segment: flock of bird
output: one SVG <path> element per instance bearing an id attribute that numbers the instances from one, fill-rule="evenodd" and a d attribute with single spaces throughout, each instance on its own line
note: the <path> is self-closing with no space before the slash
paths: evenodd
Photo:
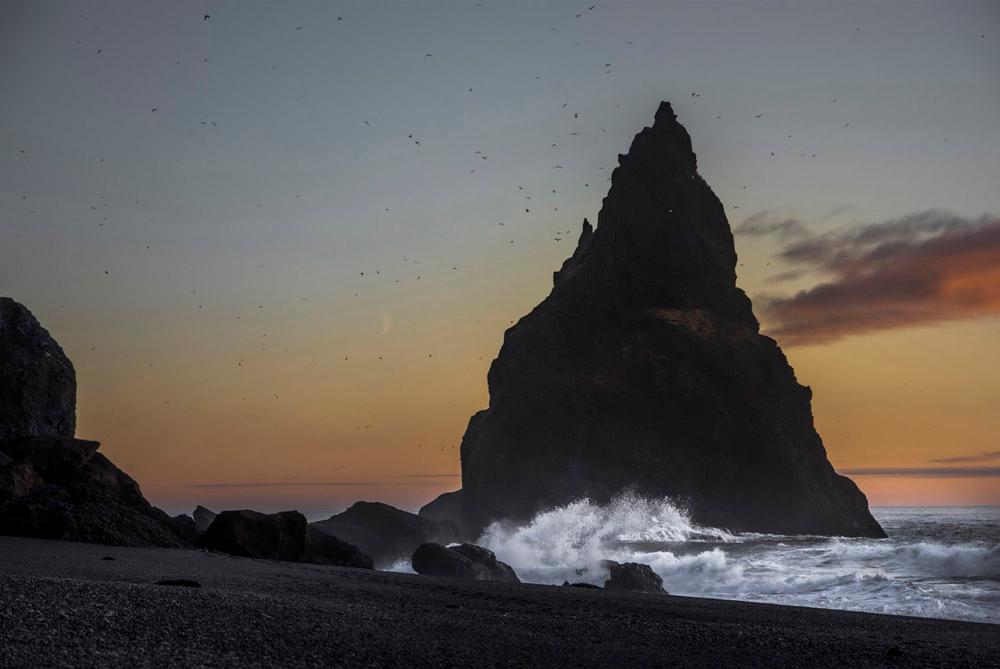
<path id="1" fill-rule="evenodd" d="M 523 208 L 523 216 L 530 216 L 541 207 L 551 206 L 553 211 L 558 211 L 558 200 L 560 193 L 558 188 L 546 187 L 544 193 L 545 199 L 541 190 L 534 191 L 518 184 L 517 191 L 511 196 L 517 198 Z M 404 266 L 413 266 L 415 271 L 403 277 L 399 275 L 388 277 L 381 266 L 358 271 L 359 279 L 365 282 L 389 278 L 397 285 L 403 280 L 420 281 L 425 276 L 427 268 L 417 268 L 421 262 L 404 255 L 402 261 Z M 574 125 L 567 131 L 567 137 L 579 137 L 584 128 L 580 125 L 582 111 L 570 110 L 568 102 L 561 105 L 561 110 L 567 114 L 567 119 Z M 98 227 L 104 227 L 109 217 L 101 211 L 110 206 L 103 196 L 98 196 L 98 201 L 89 206 L 90 211 L 101 217 L 96 221 Z M 469 154 L 472 160 L 479 164 L 490 159 L 490 153 L 478 147 L 469 147 Z M 550 234 L 554 244 L 572 239 L 573 229 L 565 229 L 561 227 Z M 418 137 L 411 131 L 406 133 L 405 138 L 414 148 L 425 146 Z M 210 13 L 201 14 L 201 22 L 208 24 L 215 23 L 219 19 Z M 199 121 L 200 125 L 213 128 L 219 128 L 216 120 L 207 119 Z M 370 119 L 360 120 L 360 125 L 367 131 L 372 131 L 375 127 Z M 606 75 L 611 75 L 613 71 L 612 62 L 605 62 L 601 70 Z M 576 19 L 582 18 L 585 12 L 594 12 L 597 5 L 588 5 L 585 10 L 575 14 Z M 237 367 L 243 367 L 248 361 L 244 355 L 236 359 L 233 364 Z M 755 120 L 763 120 L 764 112 L 750 112 L 747 116 Z M 150 108 L 150 113 L 163 116 L 159 104 L 154 103 Z M 197 300 L 193 304 L 194 309 L 204 311 L 206 307 L 205 301 Z M 801 158 L 815 159 L 818 154 L 814 152 L 798 153 Z M 689 96 L 689 100 L 701 100 L 702 92 L 692 91 Z M 445 272 L 461 272 L 459 265 L 449 265 Z M 103 46 L 95 50 L 95 56 L 107 57 Z M 112 276 L 114 268 L 108 267 L 102 270 L 105 276 Z M 557 162 L 550 167 L 554 170 L 563 170 L 565 166 Z M 305 30 L 306 26 L 294 26 L 291 32 L 299 32 Z M 434 59 L 434 53 L 425 52 L 423 58 L 429 60 Z M 361 286 L 352 292 L 355 297 L 360 297 L 362 293 Z M 28 149 L 20 146 L 19 151 L 20 155 L 28 155 Z M 559 141 L 550 143 L 550 149 L 559 149 Z M 851 128 L 851 121 L 843 122 L 843 129 Z M 505 239 L 506 244 L 515 245 L 516 239 Z M 505 222 L 499 219 L 495 224 L 500 227 L 505 227 Z M 477 174 L 477 169 L 473 167 L 467 170 L 469 174 Z M 384 361 L 385 355 L 376 355 L 377 362 Z M 353 357 L 349 354 L 342 357 L 344 361 L 350 361 Z M 584 182 L 582 187 L 588 190 L 591 186 L 590 182 Z M 241 321 L 242 314 L 235 313 L 232 317 Z M 372 425 L 366 424 L 355 429 L 369 429 Z M 336 16 L 336 22 L 344 22 L 344 16 Z M 264 311 L 265 305 L 259 304 L 256 309 Z M 605 128 L 597 128 L 598 133 L 606 133 Z M 145 245 L 146 250 L 152 250 L 152 243 Z M 770 157 L 776 157 L 778 152 L 770 151 Z M 260 351 L 265 352 L 269 349 L 263 344 Z M 278 393 L 273 393 L 275 401 L 280 399 Z M 260 339 L 266 338 L 269 333 L 263 332 Z M 837 103 L 837 97 L 832 97 L 831 104 Z M 426 353 L 427 358 L 434 358 L 433 353 Z M 102 164 L 105 158 L 99 157 L 97 161 Z M 302 301 L 308 301 L 308 297 L 298 297 Z M 787 140 L 793 139 L 792 134 L 787 134 Z M 209 59 L 205 58 L 201 61 L 207 65 Z M 721 119 L 722 114 L 716 114 L 714 118 Z M 141 201 L 135 200 L 135 205 L 141 206 Z M 175 64 L 180 65 L 182 60 L 174 60 Z M 614 103 L 615 108 L 621 107 L 621 103 Z M 599 171 L 605 170 L 605 166 L 598 166 Z M 29 195 L 25 194 L 21 198 L 26 201 Z M 542 78 L 540 74 L 535 76 L 536 81 Z M 739 205 L 732 205 L 732 209 L 739 209 Z M 474 269 L 471 265 L 461 269 Z M 276 69 L 278 65 L 272 65 L 270 69 Z M 385 213 L 390 213 L 389 208 L 385 208 Z M 80 14 L 80 18 L 84 19 L 86 15 Z M 197 290 L 193 290 L 191 294 L 197 294 Z M 100 27 L 93 27 L 94 32 Z M 468 92 L 474 91 L 470 86 Z M 749 188 L 744 185 L 741 190 Z M 475 5 L 482 6 L 482 2 Z M 986 39 L 984 33 L 981 38 Z M 261 208 L 262 203 L 256 205 Z"/>

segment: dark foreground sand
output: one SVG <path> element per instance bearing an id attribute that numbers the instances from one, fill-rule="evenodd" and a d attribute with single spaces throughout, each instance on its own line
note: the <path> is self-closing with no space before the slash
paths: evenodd
<path id="1" fill-rule="evenodd" d="M 128 549 L 64 542 L 0 537 L 0 666 L 402 666 L 605 666 L 727 666 L 806 667 L 899 666 L 981 667 L 1000 666 L 1000 626 L 677 597 L 633 594 L 533 585 L 513 585 L 272 562 L 169 549 Z M 195 579 L 202 589 L 154 585 L 162 579 Z"/>

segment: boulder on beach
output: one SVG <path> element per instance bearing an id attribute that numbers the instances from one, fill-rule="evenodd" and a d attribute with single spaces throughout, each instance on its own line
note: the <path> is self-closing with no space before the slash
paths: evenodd
<path id="1" fill-rule="evenodd" d="M 750 300 L 736 284 L 737 258 L 733 238 L 722 204 L 699 173 L 690 137 L 666 101 L 657 110 L 653 124 L 636 135 L 627 154 L 620 156 L 595 227 L 585 220 L 575 251 L 556 274 L 550 295 L 506 331 L 501 349 L 488 370 L 489 406 L 471 417 L 461 445 L 462 507 L 470 529 L 476 530 L 495 520 L 526 521 L 541 511 L 587 498 L 601 505 L 630 490 L 641 497 L 683 499 L 696 523 L 738 531 L 878 537 L 886 536 L 855 483 L 834 471 L 812 421 L 810 388 L 800 385 L 777 342 L 761 333 Z"/>
<path id="2" fill-rule="evenodd" d="M 60 346 L 40 324 L 27 308 L 8 297 L 0 297 L 0 440 L 22 437 L 74 437 L 75 430 L 76 375 L 73 365 Z"/>
<path id="3" fill-rule="evenodd" d="M 25 437 L 0 441 L 0 534 L 89 542 L 125 546 L 183 547 L 189 543 L 175 531 L 173 520 L 162 511 L 149 504 L 135 481 L 98 452 L 99 442 L 63 437 Z"/>
<path id="4" fill-rule="evenodd" d="M 272 514 L 266 514 L 250 510 L 230 510 L 216 514 L 210 526 L 197 540 L 198 547 L 242 557 L 365 568 L 373 568 L 372 559 L 357 547 L 323 532 L 308 524 L 303 514 L 297 511 L 288 511 Z"/>
<path id="5" fill-rule="evenodd" d="M 356 503 L 345 511 L 326 520 L 313 523 L 314 527 L 358 547 L 373 558 L 377 567 L 386 567 L 398 560 L 406 560 L 422 543 L 454 543 L 463 539 L 460 529 L 453 523 L 445 521 L 434 521 L 382 503 L 361 501 Z"/>
<path id="6" fill-rule="evenodd" d="M 305 554 L 307 520 L 299 511 L 286 511 L 273 514 L 266 514 L 250 510 L 231 510 L 219 513 L 205 532 L 198 538 L 197 545 L 202 548 L 238 556 L 296 562 L 301 560 Z"/>
<path id="7" fill-rule="evenodd" d="M 419 546 L 413 553 L 411 562 L 414 570 L 419 574 L 483 580 L 491 580 L 520 583 L 520 580 L 510 566 L 498 560 L 492 551 L 472 544 L 464 544 L 448 547 L 435 543 L 426 543 Z"/>
<path id="8" fill-rule="evenodd" d="M 609 590 L 628 591 L 661 594 L 669 594 L 663 587 L 662 578 L 653 571 L 649 565 L 638 563 L 619 563 L 615 561 L 607 560 L 602 562 L 602 566 L 608 567 L 610 578 L 605 582 L 604 589 Z"/>

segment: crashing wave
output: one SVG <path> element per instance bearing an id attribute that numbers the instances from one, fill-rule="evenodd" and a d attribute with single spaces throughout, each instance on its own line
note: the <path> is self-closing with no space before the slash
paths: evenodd
<path id="1" fill-rule="evenodd" d="M 501 560 L 511 565 L 525 582 L 557 584 L 567 580 L 603 584 L 608 572 L 599 565 L 603 559 L 647 563 L 664 581 L 664 586 L 674 594 L 914 615 L 992 621 L 1000 620 L 1000 547 L 984 533 L 980 541 L 948 541 L 923 522 L 919 534 L 879 540 L 733 533 L 694 524 L 685 510 L 668 499 L 646 499 L 628 493 L 603 506 L 586 499 L 543 512 L 524 524 L 494 523 L 485 530 L 478 543 L 493 550 Z"/>
<path id="2" fill-rule="evenodd" d="M 674 544 L 687 542 L 710 541 L 725 543 L 739 541 L 736 536 L 721 529 L 701 527 L 693 523 L 687 513 L 668 499 L 649 500 L 627 492 L 604 506 L 585 499 L 540 513 L 525 525 L 519 526 L 504 522 L 492 523 L 477 542 L 494 551 L 501 560 L 512 565 L 523 579 L 543 583 L 560 583 L 565 580 L 583 580 L 598 583 L 607 572 L 600 567 L 601 560 L 630 561 L 635 555 L 634 543 Z"/>

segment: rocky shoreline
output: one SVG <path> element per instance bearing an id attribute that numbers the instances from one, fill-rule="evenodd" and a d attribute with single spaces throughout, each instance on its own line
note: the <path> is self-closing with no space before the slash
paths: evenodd
<path id="1" fill-rule="evenodd" d="M 995 666 L 1000 653 L 1000 627 L 993 625 L 626 592 L 459 579 L 243 558 L 183 549 L 113 547 L 52 540 L 0 537 L 4 568 L 0 578 L 0 666 L 516 666 L 586 666 L 979 667 Z"/>

